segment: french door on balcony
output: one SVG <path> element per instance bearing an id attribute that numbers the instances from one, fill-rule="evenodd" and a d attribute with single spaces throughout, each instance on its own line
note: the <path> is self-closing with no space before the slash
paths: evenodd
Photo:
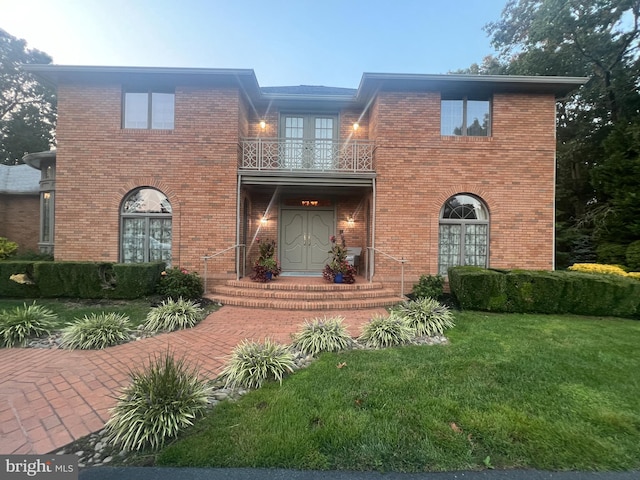
<path id="1" fill-rule="evenodd" d="M 330 237 L 334 229 L 334 210 L 283 209 L 281 213 L 280 230 L 280 238 L 281 266 L 284 272 L 302 272 L 321 271 L 328 260 L 330 247 Z"/>
<path id="2" fill-rule="evenodd" d="M 334 169 L 337 156 L 335 149 L 337 137 L 337 117 L 328 115 L 283 115 L 281 125 L 281 137 L 285 139 L 282 164 L 282 168 L 295 169 L 326 170 Z"/>

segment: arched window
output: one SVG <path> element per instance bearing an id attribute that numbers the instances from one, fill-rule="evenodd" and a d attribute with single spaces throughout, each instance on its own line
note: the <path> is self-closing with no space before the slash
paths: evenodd
<path id="1" fill-rule="evenodd" d="M 164 261 L 169 267 L 171 263 L 172 231 L 172 207 L 166 196 L 160 191 L 150 188 L 140 188 L 129 193 L 122 202 L 121 213 L 121 258 L 123 263 L 134 263 Z"/>
<path id="2" fill-rule="evenodd" d="M 439 272 L 443 277 L 447 275 L 448 268 L 459 265 L 488 266 L 488 255 L 489 215 L 488 210 L 483 202 L 476 197 L 466 194 L 458 194 L 448 199 L 441 209 L 439 231 Z"/>

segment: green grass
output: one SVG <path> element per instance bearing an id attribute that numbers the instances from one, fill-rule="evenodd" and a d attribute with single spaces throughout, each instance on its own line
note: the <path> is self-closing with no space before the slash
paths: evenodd
<path id="1" fill-rule="evenodd" d="M 448 331 L 449 346 L 409 346 L 374 351 L 358 350 L 324 354 L 309 367 L 287 378 L 281 386 L 272 382 L 232 403 L 222 402 L 182 438 L 161 452 L 156 463 L 169 466 L 273 467 L 304 469 L 427 471 L 485 468 L 486 457 L 495 468 L 534 468 L 556 470 L 623 470 L 640 468 L 640 322 L 610 318 L 602 319 L 570 316 L 506 315 L 465 312 L 456 314 L 457 327 Z"/>

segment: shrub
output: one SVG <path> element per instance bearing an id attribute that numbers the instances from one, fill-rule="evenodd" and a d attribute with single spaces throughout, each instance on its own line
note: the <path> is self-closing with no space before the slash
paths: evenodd
<path id="1" fill-rule="evenodd" d="M 52 323 L 58 316 L 46 307 L 34 303 L 30 305 L 25 304 L 12 310 L 3 310 L 0 314 L 0 346 L 12 347 L 15 345 L 24 346 L 29 338 L 36 337 L 49 334 L 52 327 Z"/>
<path id="2" fill-rule="evenodd" d="M 176 300 L 180 297 L 186 299 L 197 299 L 201 298 L 204 292 L 203 281 L 196 272 L 189 273 L 186 269 L 175 267 L 163 271 L 159 282 L 157 290 L 160 295 Z"/>
<path id="3" fill-rule="evenodd" d="M 596 251 L 596 255 L 598 263 L 605 264 L 621 264 L 625 263 L 625 256 L 626 246 L 621 244 L 609 243 L 602 243 L 597 247 Z"/>
<path id="4" fill-rule="evenodd" d="M 150 359 L 148 368 L 130 372 L 131 384 L 124 389 L 112 411 L 112 417 L 106 422 L 107 442 L 118 444 L 126 451 L 143 449 L 147 447 L 156 450 L 162 447 L 168 439 L 176 437 L 179 432 L 193 424 L 193 420 L 204 411 L 208 403 L 208 396 L 210 389 L 205 382 L 198 379 L 198 370 L 187 368 L 183 359 L 175 360 L 168 351 L 164 356 Z"/>
<path id="5" fill-rule="evenodd" d="M 617 265 L 595 264 L 575 264 L 568 268 L 568 270 L 572 271 L 588 273 L 603 274 L 627 276 L 627 272 L 621 267 Z"/>
<path id="6" fill-rule="evenodd" d="M 10 241 L 4 237 L 0 237 L 0 260 L 3 260 L 13 255 L 16 251 L 18 247 L 17 243 Z"/>
<path id="7" fill-rule="evenodd" d="M 626 250 L 626 264 L 631 270 L 636 271 L 640 271 L 640 240 L 630 243 Z"/>
<path id="8" fill-rule="evenodd" d="M 397 307 L 396 311 L 400 317 L 404 318 L 408 325 L 414 332 L 415 336 L 431 336 L 437 334 L 442 335 L 445 330 L 454 326 L 453 315 L 447 306 L 443 305 L 433 298 L 426 297 L 405 303 Z"/>
<path id="9" fill-rule="evenodd" d="M 287 347 L 276 343 L 266 338 L 263 344 L 245 340 L 234 349 L 228 362 L 221 373 L 221 377 L 225 379 L 227 387 L 259 388 L 266 380 L 277 380 L 281 383 L 284 375 L 293 371 L 294 367 L 294 357 Z"/>
<path id="10" fill-rule="evenodd" d="M 62 346 L 71 349 L 103 349 L 106 347 L 117 345 L 128 341 L 131 329 L 130 320 L 128 316 L 116 313 L 103 313 L 98 314 L 94 313 L 81 319 L 76 319 L 76 322 L 63 329 L 62 338 Z"/>
<path id="11" fill-rule="evenodd" d="M 344 317 L 338 317 L 326 318 L 317 318 L 310 322 L 306 321 L 301 331 L 294 336 L 292 346 L 307 354 L 315 355 L 321 352 L 333 352 L 343 350 L 351 347 L 354 342 L 343 325 Z"/>
<path id="12" fill-rule="evenodd" d="M 432 298 L 437 299 L 443 295 L 444 285 L 444 277 L 438 274 L 434 276 L 430 275 L 422 275 L 417 284 L 414 284 L 411 294 L 417 299 L 422 298 Z"/>
<path id="13" fill-rule="evenodd" d="M 580 315 L 609 316 L 640 318 L 640 284 L 627 273 L 620 269 L 623 274 L 611 274 L 607 275 L 569 271 L 542 272 L 534 271 L 507 271 L 501 272 L 465 267 L 456 267 L 449 270 L 449 276 L 452 293 L 458 301 L 462 308 L 503 312 L 542 313 L 571 313 Z M 491 301 L 492 298 L 501 301 Z"/>
<path id="14" fill-rule="evenodd" d="M 195 326 L 204 316 L 204 311 L 199 304 L 193 301 L 180 298 L 175 302 L 171 297 L 161 302 L 159 306 L 152 308 L 148 313 L 142 329 L 151 332 L 157 332 L 161 331 L 168 332 L 180 329 L 191 328 Z"/>
<path id="15" fill-rule="evenodd" d="M 409 326 L 404 318 L 400 317 L 397 313 L 392 311 L 389 316 L 375 316 L 369 323 L 364 326 L 362 335 L 357 339 L 369 348 L 382 348 L 396 346 L 409 343 L 413 340 L 414 336 L 413 330 Z"/>

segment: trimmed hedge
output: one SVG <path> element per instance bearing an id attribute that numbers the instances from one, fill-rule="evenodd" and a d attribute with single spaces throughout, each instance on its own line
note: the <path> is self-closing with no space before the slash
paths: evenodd
<path id="1" fill-rule="evenodd" d="M 640 284 L 637 280 L 609 275 L 603 275 L 564 271 L 529 271 L 519 270 L 507 271 L 489 270 L 476 267 L 456 267 L 449 270 L 449 279 L 451 292 L 457 299 L 461 308 L 468 309 L 500 312 L 561 314 L 568 313 L 581 315 L 612 316 L 631 318 L 640 318 Z"/>
<path id="2" fill-rule="evenodd" d="M 165 267 L 164 263 L 121 264 L 84 262 L 60 262 L 4 261 L 0 263 L 0 297 L 33 298 L 55 298 L 59 297 L 86 298 L 134 299 L 154 293 L 161 273 Z M 27 283 L 17 283 L 9 278 L 17 273 L 20 277 L 20 281 L 27 281 Z"/>

